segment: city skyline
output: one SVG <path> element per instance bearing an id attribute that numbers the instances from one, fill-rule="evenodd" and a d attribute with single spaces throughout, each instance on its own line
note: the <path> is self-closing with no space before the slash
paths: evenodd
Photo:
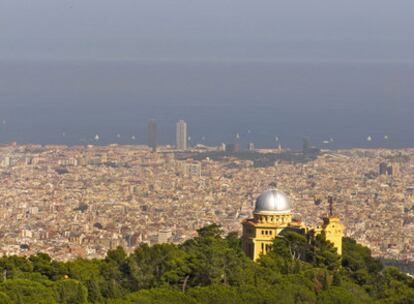
<path id="1" fill-rule="evenodd" d="M 183 0 L 64 0 L 0 0 L 0 303 L 33 304 L 55 303 L 242 304 L 414 303 L 414 0 L 349 0 L 345 1 L 307 0 L 211 0 L 205 1 Z"/>

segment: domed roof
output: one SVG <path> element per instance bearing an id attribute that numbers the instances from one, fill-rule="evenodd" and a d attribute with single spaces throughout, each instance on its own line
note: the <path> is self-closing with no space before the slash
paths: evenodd
<path id="1" fill-rule="evenodd" d="M 271 189 L 264 192 L 257 198 L 254 213 L 265 213 L 282 214 L 291 212 L 292 206 L 288 198 L 285 194 L 281 192 L 276 189 Z"/>

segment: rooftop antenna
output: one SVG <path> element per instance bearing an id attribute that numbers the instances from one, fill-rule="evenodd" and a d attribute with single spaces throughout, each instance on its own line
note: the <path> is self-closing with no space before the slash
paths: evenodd
<path id="1" fill-rule="evenodd" d="M 333 215 L 333 198 L 332 196 L 328 196 L 329 212 L 329 216 L 332 217 Z"/>

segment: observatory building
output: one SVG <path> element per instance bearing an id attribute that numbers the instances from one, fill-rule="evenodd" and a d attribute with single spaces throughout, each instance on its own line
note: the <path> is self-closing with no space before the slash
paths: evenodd
<path id="1" fill-rule="evenodd" d="M 306 232 L 312 230 L 317 234 L 324 233 L 327 240 L 334 244 L 340 256 L 342 253 L 342 239 L 344 232 L 344 227 L 340 222 L 339 218 L 333 215 L 332 208 L 332 202 L 330 201 L 330 213 L 327 217 L 323 219 L 323 223 L 319 226 L 315 228 L 306 227 L 302 222 L 292 220 L 292 206 L 286 194 L 281 192 L 276 189 L 271 189 L 264 192 L 257 198 L 253 214 L 253 218 L 247 219 L 242 222 L 243 227 L 242 242 L 242 246 L 247 256 L 255 260 L 259 258 L 261 254 L 266 254 L 270 249 L 274 239 L 283 231 L 290 230 L 302 231 Z"/>

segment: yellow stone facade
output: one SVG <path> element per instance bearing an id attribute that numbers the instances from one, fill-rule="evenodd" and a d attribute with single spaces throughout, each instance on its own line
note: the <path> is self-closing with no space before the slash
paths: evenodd
<path id="1" fill-rule="evenodd" d="M 323 223 L 321 227 L 317 227 L 315 230 L 316 234 L 324 232 L 326 240 L 330 241 L 334 245 L 337 250 L 338 255 L 342 255 L 342 239 L 344 235 L 344 227 L 342 223 L 341 225 L 340 219 L 336 216 L 330 216 L 323 219 Z"/>
<path id="2" fill-rule="evenodd" d="M 243 249 L 248 256 L 254 260 L 256 260 L 260 255 L 268 252 L 275 237 L 283 230 L 292 222 L 292 214 L 280 214 L 276 215 L 272 214 L 267 215 L 265 214 L 255 214 L 253 219 L 250 219 L 243 222 L 243 232 L 242 243 Z"/>
<path id="3" fill-rule="evenodd" d="M 291 208 L 286 196 L 282 193 L 274 189 L 265 192 L 260 196 L 256 202 L 256 206 L 252 219 L 247 219 L 242 222 L 243 229 L 242 236 L 242 247 L 247 256 L 256 261 L 262 254 L 266 254 L 270 249 L 274 239 L 285 229 L 292 229 L 305 231 L 314 230 L 316 234 L 325 233 L 326 239 L 333 243 L 339 255 L 342 255 L 342 238 L 344 234 L 344 227 L 340 222 L 339 218 L 335 216 L 330 216 L 324 219 L 322 225 L 313 229 L 305 226 L 302 222 L 293 220 Z"/>

